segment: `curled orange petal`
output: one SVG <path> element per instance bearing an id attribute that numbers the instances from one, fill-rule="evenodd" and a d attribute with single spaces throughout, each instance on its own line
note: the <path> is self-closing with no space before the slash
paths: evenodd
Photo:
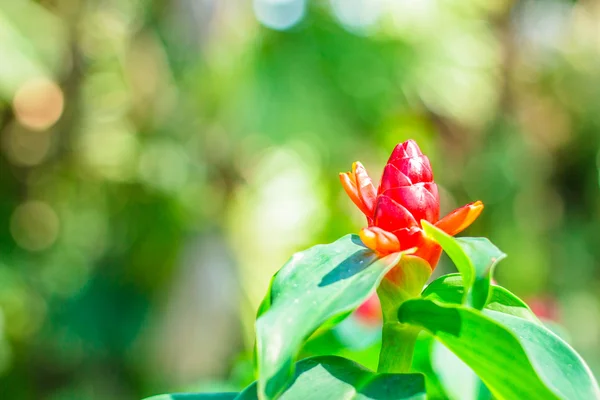
<path id="1" fill-rule="evenodd" d="M 377 193 L 372 181 L 363 165 L 359 162 L 355 162 L 352 166 L 352 172 L 355 179 L 356 184 L 359 196 L 363 203 L 365 207 L 369 212 L 366 216 L 373 216 L 373 214 Z"/>
<path id="2" fill-rule="evenodd" d="M 366 207 L 359 194 L 358 189 L 354 175 L 351 171 L 346 173 L 340 173 L 339 175 L 341 183 L 344 189 L 350 198 L 359 209 L 368 217 L 370 217 L 370 210 Z"/>
<path id="3" fill-rule="evenodd" d="M 437 222 L 435 226 L 450 235 L 456 235 L 465 229 L 473 223 L 481 213 L 484 207 L 483 203 L 480 201 L 475 201 L 453 211 Z"/>
<path id="4" fill-rule="evenodd" d="M 362 241 L 365 246 L 379 254 L 387 254 L 400 251 L 400 245 L 399 241 L 395 235 L 380 228 L 376 227 L 367 227 L 369 228 L 364 228 L 360 231 L 359 235 Z"/>

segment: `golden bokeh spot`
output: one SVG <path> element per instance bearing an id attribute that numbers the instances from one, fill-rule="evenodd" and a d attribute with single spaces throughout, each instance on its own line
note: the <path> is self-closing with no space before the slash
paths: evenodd
<path id="1" fill-rule="evenodd" d="M 60 87 L 54 82 L 46 78 L 38 77 L 29 80 L 19 87 L 14 96 L 13 101 L 13 107 L 14 113 L 19 123 L 33 130 L 44 130 L 56 123 L 62 114 L 64 107 L 64 96 Z"/>

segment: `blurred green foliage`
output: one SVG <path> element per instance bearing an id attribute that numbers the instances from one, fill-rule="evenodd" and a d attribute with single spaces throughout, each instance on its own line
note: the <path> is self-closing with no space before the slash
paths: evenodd
<path id="1" fill-rule="evenodd" d="M 497 272 L 499 282 L 519 295 L 529 297 L 561 323 L 597 375 L 600 371 L 600 86 L 599 8 L 594 1 L 377 0 L 279 0 L 229 1 L 207 0 L 0 0 L 0 383 L 4 398 L 92 399 L 133 398 L 168 391 L 203 389 L 234 390 L 251 379 L 251 365 L 237 356 L 252 348 L 252 319 L 270 278 L 293 252 L 358 230 L 364 221 L 340 188 L 337 176 L 359 158 L 376 177 L 394 144 L 413 137 L 431 157 L 445 210 L 480 198 L 487 206 L 483 216 L 466 234 L 487 236 L 509 256 Z M 438 270 L 451 271 L 450 263 L 444 259 Z"/>

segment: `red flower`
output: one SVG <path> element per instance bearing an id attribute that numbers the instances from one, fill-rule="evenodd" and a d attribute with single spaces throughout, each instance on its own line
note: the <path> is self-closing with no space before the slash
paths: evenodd
<path id="1" fill-rule="evenodd" d="M 384 169 L 379 188 L 376 190 L 364 167 L 358 162 L 353 163 L 351 172 L 340 174 L 340 179 L 345 190 L 352 200 L 367 217 L 368 227 L 361 230 L 360 235 L 361 239 L 366 246 L 380 254 L 387 254 L 412 248 L 417 249 L 415 254 L 428 262 L 432 269 L 435 268 L 441 254 L 440 246 L 426 236 L 421 226 L 421 220 L 426 220 L 451 235 L 455 235 L 468 227 L 479 215 L 483 208 L 483 203 L 479 201 L 474 202 L 455 210 L 440 220 L 439 216 L 440 210 L 438 190 L 433 178 L 433 173 L 428 157 L 423 155 L 417 144 L 411 139 L 395 147 Z"/>
<path id="2" fill-rule="evenodd" d="M 370 297 L 355 310 L 355 315 L 359 321 L 366 325 L 376 325 L 381 323 L 382 319 L 382 312 L 380 302 L 378 297 L 376 293 L 373 293 Z"/>

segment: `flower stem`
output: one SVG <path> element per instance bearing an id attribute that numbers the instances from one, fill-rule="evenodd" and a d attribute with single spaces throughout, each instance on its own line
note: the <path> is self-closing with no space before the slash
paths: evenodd
<path id="1" fill-rule="evenodd" d="M 383 326 L 382 337 L 382 348 L 380 354 L 379 362 L 377 371 L 381 373 L 405 373 L 409 372 L 411 367 L 416 339 L 421 329 L 396 322 L 385 322 Z"/>
<path id="2" fill-rule="evenodd" d="M 398 320 L 398 310 L 404 302 L 419 297 L 423 286 L 432 273 L 428 263 L 419 258 L 404 254 L 398 265 L 387 274 L 378 287 L 377 292 L 381 305 L 383 318 L 382 341 L 382 346 L 379 357 L 378 373 L 406 373 L 410 371 L 417 337 L 422 328 L 402 323 Z"/>

